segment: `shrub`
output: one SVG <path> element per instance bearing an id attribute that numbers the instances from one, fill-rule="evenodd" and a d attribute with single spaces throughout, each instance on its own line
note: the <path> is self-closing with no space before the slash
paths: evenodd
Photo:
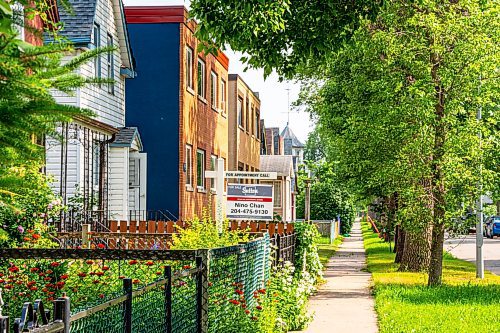
<path id="1" fill-rule="evenodd" d="M 295 275 L 295 268 L 290 262 L 286 262 L 282 268 L 277 268 L 273 269 L 272 275 L 269 281 L 268 292 L 269 297 L 274 300 L 277 316 L 275 326 L 279 333 L 281 329 L 285 332 L 292 330 L 301 330 L 310 322 L 312 318 L 307 312 L 307 303 L 308 297 L 315 289 L 314 285 L 315 279 L 307 272 L 302 272 Z"/>
<path id="2" fill-rule="evenodd" d="M 40 172 L 37 165 L 30 167 L 11 167 L 0 170 L 0 183 L 4 188 L 9 187 L 12 191 L 0 191 L 0 246 L 6 247 L 11 246 L 22 246 L 26 243 L 33 243 L 33 238 L 26 231 L 33 230 L 37 225 L 40 230 L 40 226 L 46 219 L 57 215 L 63 207 L 60 199 L 54 195 L 48 184 L 48 178 Z M 45 234 L 38 234 L 45 237 Z"/>
<path id="3" fill-rule="evenodd" d="M 197 217 L 194 218 L 188 222 L 189 226 L 188 228 L 178 228 L 177 233 L 173 235 L 171 249 L 206 249 L 235 245 L 241 242 L 248 241 L 248 233 L 239 230 L 231 231 L 229 229 L 229 224 L 227 220 L 223 223 L 222 233 L 219 233 L 216 223 L 205 210 L 201 219 Z"/>
<path id="4" fill-rule="evenodd" d="M 295 263 L 296 267 L 301 271 L 307 271 L 316 281 L 322 277 L 322 267 L 318 253 L 317 245 L 320 239 L 320 235 L 315 225 L 304 222 L 299 222 L 294 224 L 295 228 L 296 236 Z"/>

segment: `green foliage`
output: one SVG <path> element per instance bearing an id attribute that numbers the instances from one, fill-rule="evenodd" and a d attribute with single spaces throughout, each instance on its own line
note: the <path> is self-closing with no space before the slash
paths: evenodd
<path id="1" fill-rule="evenodd" d="M 46 210 L 34 211 L 43 208 L 36 204 L 29 207 L 21 202 L 28 200 L 36 201 L 35 197 L 46 198 L 48 188 L 43 184 L 44 180 L 37 181 L 24 179 L 21 173 L 12 171 L 16 168 L 32 170 L 44 162 L 44 148 L 36 144 L 34 138 L 43 138 L 47 135 L 59 138 L 56 128 L 62 122 L 70 121 L 72 117 L 92 115 L 90 111 L 67 105 L 57 104 L 52 94 L 57 91 L 70 95 L 74 94 L 76 89 L 91 83 L 106 83 L 111 81 L 81 77 L 76 71 L 80 65 L 102 53 L 109 52 L 109 48 L 85 52 L 62 64 L 63 55 L 73 52 L 73 48 L 58 37 L 56 30 L 49 31 L 56 42 L 49 45 L 37 46 L 29 44 L 19 39 L 13 23 L 23 25 L 26 19 L 16 20 L 16 13 L 10 10 L 10 5 L 4 0 L 0 0 L 0 83 L 0 208 L 3 214 L 13 214 L 17 210 L 30 210 L 35 214 L 42 214 Z M 42 20 L 46 26 L 57 28 L 58 24 L 50 22 L 46 13 L 50 4 L 46 1 L 38 1 L 20 0 L 18 3 L 24 6 L 24 15 L 29 19 L 37 18 Z M 22 191 L 23 184 L 30 181 L 35 182 L 30 194 L 34 199 L 26 199 L 27 194 Z M 25 28 L 37 37 L 41 37 L 42 32 L 26 25 Z M 17 200 L 6 200 L 17 194 L 21 195 Z M 67 8 L 68 0 L 59 2 Z M 20 207 L 12 206 L 19 203 Z"/>
<path id="2" fill-rule="evenodd" d="M 303 99 L 317 118 L 322 136 L 327 139 L 332 150 L 329 160 L 336 161 L 336 172 L 359 196 L 367 201 L 379 197 L 388 197 L 398 192 L 398 218 L 407 230 L 418 231 L 432 223 L 436 236 L 456 217 L 463 216 L 479 195 L 477 184 L 482 181 L 483 191 L 498 192 L 498 159 L 499 145 L 498 76 L 499 51 L 497 40 L 500 33 L 498 21 L 499 7 L 495 2 L 478 0 L 446 1 L 427 0 L 416 2 L 394 0 L 386 2 L 375 20 L 365 20 L 349 42 L 336 54 L 330 57 L 325 70 L 318 74 L 318 80 L 303 93 Z M 438 283 L 439 261 L 433 259 L 430 270 L 433 283 Z M 443 247 L 437 236 L 432 243 L 434 253 Z M 482 109 L 484 118 L 480 121 L 476 120 L 477 109 Z M 483 134 L 481 144 L 478 138 L 479 131 Z"/>
<path id="3" fill-rule="evenodd" d="M 320 239 L 320 235 L 315 225 L 304 222 L 298 222 L 294 224 L 294 228 L 296 235 L 295 262 L 295 265 L 298 269 L 297 273 L 307 272 L 311 276 L 312 276 L 315 282 L 322 277 L 322 266 L 319 258 L 317 245 Z"/>
<path id="4" fill-rule="evenodd" d="M 268 295 L 272 296 L 276 308 L 277 318 L 277 322 L 276 326 L 282 329 L 276 332 L 285 332 L 299 330 L 305 328 L 312 318 L 307 311 L 307 302 L 308 298 L 315 290 L 315 278 L 306 272 L 296 272 L 294 266 L 287 261 L 282 268 L 274 269 L 267 289 Z"/>
<path id="5" fill-rule="evenodd" d="M 240 242 L 244 242 L 248 241 L 249 237 L 248 233 L 239 231 L 239 230 L 230 231 L 228 221 L 224 222 L 222 233 L 219 234 L 215 221 L 213 221 L 210 215 L 205 211 L 201 219 L 196 217 L 189 221 L 189 228 L 178 228 L 177 233 L 172 236 L 172 242 L 171 249 L 205 249 L 236 245 Z"/>
<path id="6" fill-rule="evenodd" d="M 300 68 L 314 68 L 317 64 L 322 62 L 347 39 L 351 36 L 363 17 L 373 16 L 382 2 L 365 0 L 361 1 L 332 0 L 319 2 L 311 0 L 296 1 L 292 0 L 267 1 L 255 0 L 243 1 L 237 0 L 193 0 L 191 4 L 190 15 L 198 21 L 197 37 L 206 42 L 205 48 L 216 53 L 216 47 L 230 46 L 232 50 L 244 52 L 246 56 L 240 59 L 250 67 L 263 68 L 266 76 L 274 70 L 285 76 L 290 76 Z"/>
<path id="7" fill-rule="evenodd" d="M 338 178 L 333 170 L 333 164 L 326 162 L 319 162 L 315 163 L 308 163 L 308 167 L 311 172 L 313 180 L 311 184 L 310 197 L 311 220 L 336 220 L 339 216 L 341 220 L 341 233 L 344 234 L 350 232 L 355 215 L 355 210 L 354 199 L 343 184 L 338 181 Z M 306 178 L 303 173 L 298 179 L 299 194 L 297 198 L 297 216 L 304 219 L 305 199 L 304 183 Z"/>
<path id="8" fill-rule="evenodd" d="M 3 235 L 8 237 L 1 237 L 0 246 L 18 246 L 23 244 L 44 244 L 42 238 L 33 239 L 27 230 L 32 230 L 37 226 L 37 235 L 43 236 L 47 235 L 48 230 L 43 229 L 41 225 L 46 219 L 57 215 L 62 208 L 61 200 L 54 195 L 51 189 L 48 185 L 48 181 L 46 176 L 39 172 L 39 167 L 34 166 L 32 167 L 20 167 L 0 168 L 0 186 L 9 188 L 12 192 L 6 193 L 7 192 L 0 193 L 0 229 Z"/>
<path id="9" fill-rule="evenodd" d="M 440 287 L 429 288 L 425 286 L 427 277 L 425 273 L 419 273 L 399 272 L 394 261 L 394 254 L 388 251 L 387 245 L 364 223 L 362 227 L 365 247 L 367 252 L 368 270 L 372 273 L 374 282 L 375 308 L 378 314 L 380 333 L 416 332 L 420 333 L 429 332 L 443 333 L 464 331 L 471 332 L 494 332 L 498 330 L 499 321 L 497 317 L 492 316 L 478 320 L 477 314 L 495 313 L 500 305 L 500 301 L 497 296 L 500 291 L 500 277 L 487 272 L 484 280 L 475 279 L 475 268 L 473 264 L 454 258 L 447 254 L 444 257 L 444 285 Z"/>
<path id="10" fill-rule="evenodd" d="M 319 162 L 327 158 L 327 152 L 318 127 L 316 127 L 308 136 L 305 146 L 304 153 L 304 160 L 310 163 Z"/>

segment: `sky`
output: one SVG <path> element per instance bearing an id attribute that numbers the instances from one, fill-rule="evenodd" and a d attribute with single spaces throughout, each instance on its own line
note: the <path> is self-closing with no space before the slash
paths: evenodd
<path id="1" fill-rule="evenodd" d="M 290 122 L 290 127 L 300 140 L 304 142 L 307 138 L 308 133 L 313 129 L 313 124 L 308 113 L 301 111 L 291 111 L 288 116 L 288 100 L 291 104 L 297 99 L 300 89 L 300 84 L 293 82 L 279 82 L 277 74 L 273 74 L 264 80 L 263 70 L 249 70 L 244 73 L 244 66 L 239 60 L 241 54 L 229 50 L 224 52 L 230 58 L 229 74 L 239 74 L 247 84 L 251 87 L 254 92 L 258 92 L 261 102 L 261 118 L 265 120 L 265 127 L 280 127 L 281 130 L 285 127 L 289 116 Z M 189 1 L 177 0 L 123 0 L 125 6 L 137 6 L 184 5 L 188 6 Z"/>

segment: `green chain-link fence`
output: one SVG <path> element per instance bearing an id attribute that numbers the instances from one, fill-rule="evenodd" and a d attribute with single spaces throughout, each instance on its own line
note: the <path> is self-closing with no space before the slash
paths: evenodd
<path id="1" fill-rule="evenodd" d="M 72 333 L 103 332 L 107 333 L 122 332 L 126 333 L 167 332 L 183 333 L 198 332 L 221 332 L 220 328 L 227 324 L 235 303 L 239 312 L 256 306 L 255 295 L 265 288 L 272 262 L 269 235 L 265 235 L 249 242 L 233 246 L 208 250 L 178 250 L 174 251 L 152 250 L 60 250 L 55 256 L 53 251 L 42 251 L 38 249 L 0 250 L 3 260 L 0 264 L 0 288 L 8 286 L 3 295 L 7 305 L 3 312 L 13 318 L 19 317 L 20 303 L 40 298 L 47 304 L 51 304 L 52 300 L 65 295 L 71 300 L 70 320 Z M 19 321 L 27 328 L 30 318 L 29 314 Z"/>

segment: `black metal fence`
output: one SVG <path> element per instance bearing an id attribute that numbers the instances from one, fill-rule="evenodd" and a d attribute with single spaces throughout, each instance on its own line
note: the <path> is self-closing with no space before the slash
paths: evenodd
<path id="1" fill-rule="evenodd" d="M 169 333 L 174 332 L 206 332 L 206 327 L 202 327 L 204 313 L 196 310 L 206 308 L 206 300 L 203 296 L 203 288 L 206 268 L 201 257 L 197 257 L 196 267 L 173 275 L 170 265 L 165 267 L 164 278 L 138 290 L 133 291 L 133 280 L 128 278 L 123 279 L 123 295 L 91 308 L 71 314 L 70 297 L 61 297 L 54 301 L 52 315 L 50 311 L 45 311 L 43 304 L 39 299 L 34 304 L 24 303 L 21 318 L 16 319 L 13 328 L 14 333 L 27 332 L 75 333 L 104 332 L 110 333 L 119 332 L 129 333 L 134 332 L 165 332 Z M 186 317 L 191 319 L 182 322 L 174 321 L 173 313 L 179 312 L 179 302 L 175 302 L 175 286 L 181 282 L 185 283 L 186 279 L 192 280 L 193 301 L 192 311 L 185 312 Z M 185 306 L 181 310 L 186 311 Z"/>
<path id="2" fill-rule="evenodd" d="M 295 255 L 296 237 L 296 233 L 290 233 L 288 234 L 281 234 L 283 235 L 276 234 L 270 238 L 270 242 L 274 249 L 273 257 L 273 266 L 283 265 L 283 263 L 287 261 L 295 264 Z"/>

